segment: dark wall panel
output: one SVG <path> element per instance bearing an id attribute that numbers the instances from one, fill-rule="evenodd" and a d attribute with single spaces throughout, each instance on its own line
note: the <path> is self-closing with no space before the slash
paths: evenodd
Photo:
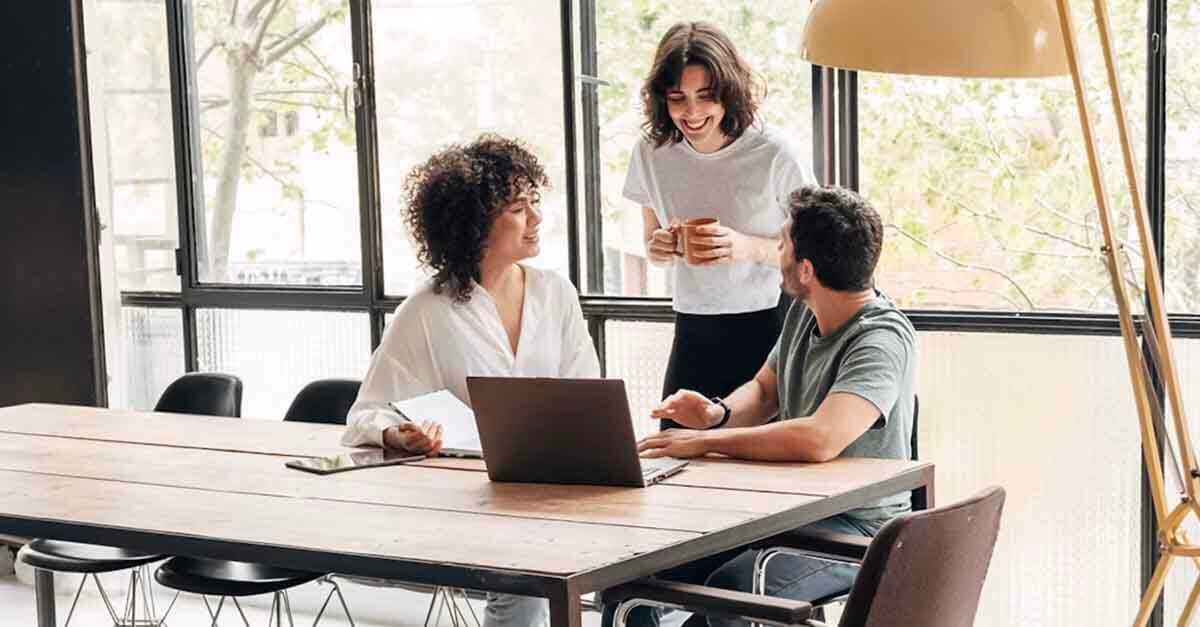
<path id="1" fill-rule="evenodd" d="M 86 98 L 77 0 L 40 0 L 36 2 L 5 2 L 0 8 L 0 406 L 32 401 L 98 404 L 104 403 L 103 364 L 97 267 L 88 136 L 86 132 Z"/>

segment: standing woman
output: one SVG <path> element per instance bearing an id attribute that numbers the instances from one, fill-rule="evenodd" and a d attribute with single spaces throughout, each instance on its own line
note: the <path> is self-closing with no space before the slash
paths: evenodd
<path id="1" fill-rule="evenodd" d="M 664 398 L 681 389 L 692 389 L 711 397 L 723 397 L 757 373 L 777 340 L 786 303 L 781 294 L 777 252 L 779 228 L 787 218 L 788 197 L 793 190 L 815 181 L 808 163 L 782 133 L 758 120 L 757 108 L 765 89 L 727 36 L 708 22 L 689 22 L 673 25 L 660 40 L 650 73 L 643 86 L 644 135 L 633 150 L 623 195 L 643 207 L 645 246 L 651 263 L 674 267 L 676 319 L 674 341 L 663 387 Z M 701 251 L 689 262 L 679 252 L 679 223 L 698 218 L 717 218 L 720 225 L 697 227 L 692 241 Z M 665 420 L 663 428 L 679 426 Z"/>

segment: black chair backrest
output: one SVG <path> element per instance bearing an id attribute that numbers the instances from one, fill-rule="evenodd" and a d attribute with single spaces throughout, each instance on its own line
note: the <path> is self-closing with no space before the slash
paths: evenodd
<path id="1" fill-rule="evenodd" d="M 839 627 L 878 627 L 902 625 L 919 625 L 923 627 L 960 627 L 973 624 L 982 588 L 997 537 L 1005 493 L 1001 487 L 991 487 L 969 499 L 949 506 L 901 515 L 885 525 L 871 542 L 847 602 Z"/>
<path id="2" fill-rule="evenodd" d="M 919 460 L 918 448 L 919 438 L 918 422 L 919 414 L 919 397 L 914 393 L 913 404 L 913 409 L 911 425 L 910 446 L 911 460 Z"/>
<path id="3" fill-rule="evenodd" d="M 347 379 L 324 379 L 309 383 L 294 398 L 284 417 L 284 421 L 292 421 L 344 425 L 346 421 L 347 413 L 357 397 L 361 382 L 357 380 Z"/>
<path id="4" fill-rule="evenodd" d="M 188 373 L 175 380 L 164 390 L 155 407 L 154 411 L 232 417 L 241 417 L 242 383 L 237 376 L 219 373 Z"/>

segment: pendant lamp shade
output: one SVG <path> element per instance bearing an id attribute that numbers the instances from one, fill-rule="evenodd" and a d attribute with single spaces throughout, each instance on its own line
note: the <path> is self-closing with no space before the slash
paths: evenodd
<path id="1" fill-rule="evenodd" d="M 812 5 L 804 29 L 802 55 L 806 61 L 822 66 L 885 73 L 984 78 L 1014 78 L 1062 75 L 1068 72 L 1056 4 L 1051 0 L 816 0 Z"/>

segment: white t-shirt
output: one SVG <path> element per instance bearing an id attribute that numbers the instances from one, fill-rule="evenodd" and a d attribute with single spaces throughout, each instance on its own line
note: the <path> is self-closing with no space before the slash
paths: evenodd
<path id="1" fill-rule="evenodd" d="M 470 407 L 466 376 L 497 376 L 599 378 L 600 366 L 572 283 L 552 272 L 525 266 L 525 293 L 517 352 L 514 356 L 493 298 L 477 284 L 467 303 L 454 302 L 449 293 L 435 294 L 428 280 L 398 307 L 369 366 L 356 400 L 349 411 L 342 443 L 348 446 L 368 444 L 380 445 L 383 430 L 402 421 L 387 405 L 389 401 L 402 400 L 445 388 Z"/>
<path id="2" fill-rule="evenodd" d="M 776 129 L 768 125 L 755 124 L 729 145 L 714 153 L 698 153 L 686 140 L 657 148 L 642 138 L 634 148 L 623 192 L 626 199 L 654 209 L 661 226 L 692 218 L 715 217 L 724 225 L 744 234 L 772 238 L 778 238 L 780 228 L 788 216 L 788 198 L 793 190 L 816 181 L 807 158 Z M 758 311 L 776 306 L 779 298 L 779 270 L 770 266 L 744 261 L 705 267 L 688 266 L 682 259 L 676 259 L 674 309 L 679 312 L 693 314 L 719 314 Z"/>

